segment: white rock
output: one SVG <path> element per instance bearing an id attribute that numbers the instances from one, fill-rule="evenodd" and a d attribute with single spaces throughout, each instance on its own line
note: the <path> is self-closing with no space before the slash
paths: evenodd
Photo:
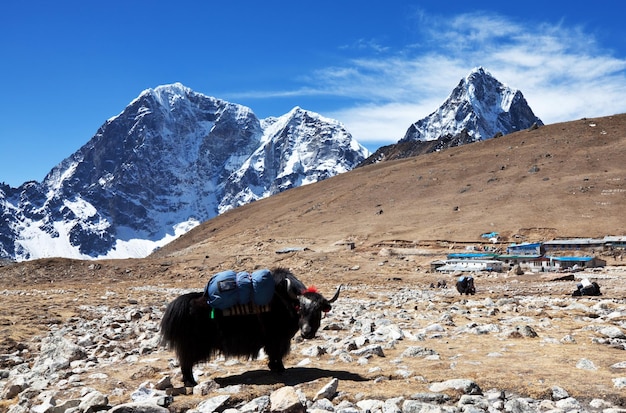
<path id="1" fill-rule="evenodd" d="M 330 382 L 317 392 L 313 399 L 315 401 L 321 399 L 325 399 L 332 400 L 337 392 L 338 388 L 339 381 L 337 378 L 333 378 Z"/>
<path id="2" fill-rule="evenodd" d="M 583 358 L 584 359 L 580 359 L 576 365 L 576 368 L 586 370 L 597 370 L 597 368 L 593 362 L 587 359 Z"/>
<path id="3" fill-rule="evenodd" d="M 270 408 L 273 413 L 306 413 L 306 408 L 301 402 L 298 395 L 293 387 L 289 386 L 285 386 L 275 391 L 270 394 Z"/>
<path id="4" fill-rule="evenodd" d="M 200 403 L 196 408 L 197 411 L 201 413 L 212 413 L 216 411 L 230 398 L 230 395 L 219 395 L 221 396 L 216 396 L 206 400 Z"/>
<path id="5" fill-rule="evenodd" d="M 618 377 L 620 378 L 616 378 L 612 379 L 615 388 L 621 388 L 619 389 L 626 388 L 626 377 Z"/>

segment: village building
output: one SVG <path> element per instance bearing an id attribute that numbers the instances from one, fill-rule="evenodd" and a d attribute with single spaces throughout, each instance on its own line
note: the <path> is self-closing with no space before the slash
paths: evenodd
<path id="1" fill-rule="evenodd" d="M 495 253 L 483 252 L 469 252 L 467 253 L 451 253 L 447 255 L 447 260 L 489 260 L 499 255 Z"/>
<path id="2" fill-rule="evenodd" d="M 532 243 L 512 244 L 508 246 L 506 255 L 488 252 L 477 252 L 455 253 L 448 254 L 446 260 L 431 262 L 431 269 L 442 272 L 507 271 L 517 266 L 525 271 L 534 272 L 563 271 L 567 270 L 572 271 L 605 266 L 607 262 L 595 256 L 586 255 L 585 252 L 596 252 L 611 248 L 626 248 L 626 237 L 606 237 L 602 239 L 585 238 L 566 240 L 557 240 L 540 243 Z M 546 252 L 579 251 L 578 255 L 570 254 L 566 256 L 557 256 Z"/>
<path id="3" fill-rule="evenodd" d="M 547 259 L 541 255 L 517 255 L 506 254 L 496 257 L 503 262 L 503 268 L 507 270 L 513 269 L 514 267 L 518 266 L 525 271 L 538 272 L 544 272 L 549 270 L 549 264 Z"/>
<path id="4" fill-rule="evenodd" d="M 544 242 L 543 245 L 546 252 L 568 252 L 576 251 L 595 252 L 619 249 L 626 249 L 626 236 L 606 236 L 603 238 L 584 238 L 558 239 Z"/>
<path id="5" fill-rule="evenodd" d="M 583 238 L 576 238 L 574 239 L 567 239 L 553 240 L 544 242 L 544 247 L 546 252 L 571 252 L 575 251 L 596 252 L 604 250 L 605 241 L 603 239 Z"/>
<path id="6" fill-rule="evenodd" d="M 468 259 L 458 258 L 456 259 L 448 259 L 441 265 L 436 267 L 436 270 L 442 272 L 466 272 L 490 271 L 502 272 L 502 262 L 498 260 L 476 259 Z"/>
<path id="7" fill-rule="evenodd" d="M 597 257 L 583 256 L 549 256 L 545 258 L 549 261 L 549 268 L 552 268 L 557 271 L 561 271 L 565 270 L 574 271 L 589 268 L 603 267 L 606 265 L 606 261 Z"/>
<path id="8" fill-rule="evenodd" d="M 610 250 L 615 249 L 626 249 L 626 236 L 606 236 L 604 237 L 605 243 L 605 248 Z"/>
<path id="9" fill-rule="evenodd" d="M 524 256 L 541 256 L 545 253 L 545 249 L 542 243 L 524 243 L 520 244 L 512 244 L 507 247 L 507 254 L 511 255 Z"/>

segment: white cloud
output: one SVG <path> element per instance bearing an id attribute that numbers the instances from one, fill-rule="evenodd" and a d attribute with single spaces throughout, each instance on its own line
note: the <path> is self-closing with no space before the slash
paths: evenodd
<path id="1" fill-rule="evenodd" d="M 376 42 L 376 52 L 364 57 L 315 71 L 304 80 L 307 87 L 291 93 L 312 96 L 337 96 L 354 103 L 326 115 L 341 120 L 361 143 L 386 141 L 392 143 L 403 137 L 409 125 L 433 112 L 444 100 L 461 79 L 477 66 L 482 66 L 508 86 L 521 90 L 534 112 L 546 123 L 551 123 L 626 112 L 626 59 L 614 56 L 597 44 L 594 36 L 577 27 L 565 27 L 559 22 L 555 24 L 518 22 L 498 15 L 474 13 L 442 18 L 421 14 L 416 17 L 420 41 L 406 46 L 402 51 L 390 54 L 384 46 Z"/>
<path id="2" fill-rule="evenodd" d="M 342 120 L 358 141 L 366 142 L 386 140 L 392 143 L 403 137 L 410 124 L 433 112 L 444 100 L 462 77 L 468 74 L 475 66 L 483 66 L 502 82 L 522 91 L 534 112 L 546 123 L 574 120 L 583 117 L 605 116 L 626 111 L 626 59 L 612 56 L 610 51 L 600 49 L 592 36 L 577 28 L 566 28 L 559 25 L 540 24 L 535 26 L 525 25 L 494 15 L 468 14 L 444 21 L 430 20 L 421 43 L 427 46 L 417 47 L 417 53 L 384 59 L 363 59 L 351 62 L 351 68 L 341 80 L 342 93 L 349 89 L 363 100 L 368 93 L 378 104 L 367 103 L 336 111 L 333 115 Z M 331 82 L 325 82 L 325 87 L 334 86 Z"/>
<path id="3" fill-rule="evenodd" d="M 362 144 L 384 142 L 393 143 L 404 137 L 404 135 L 411 124 L 427 115 L 443 102 L 437 102 L 431 101 L 420 105 L 396 103 L 391 103 L 378 105 L 368 104 L 344 109 L 333 112 L 328 115 L 331 117 L 340 120 L 357 140 Z"/>

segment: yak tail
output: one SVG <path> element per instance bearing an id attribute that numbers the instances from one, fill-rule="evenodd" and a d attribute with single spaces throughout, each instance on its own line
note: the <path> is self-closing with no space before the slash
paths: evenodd
<path id="1" fill-rule="evenodd" d="M 171 350 L 176 350 L 181 344 L 185 342 L 189 333 L 194 330 L 193 322 L 197 315 L 194 309 L 194 301 L 202 297 L 202 293 L 197 292 L 182 295 L 170 302 L 165 311 L 160 324 L 161 344 L 166 346 Z"/>
<path id="2" fill-rule="evenodd" d="M 211 316 L 211 310 L 207 303 L 203 293 L 197 292 L 179 296 L 168 305 L 161 321 L 161 344 L 166 346 L 175 352 L 179 362 L 185 385 L 195 385 L 192 369 L 196 363 L 207 360 L 215 353 L 215 348 L 210 344 Z"/>

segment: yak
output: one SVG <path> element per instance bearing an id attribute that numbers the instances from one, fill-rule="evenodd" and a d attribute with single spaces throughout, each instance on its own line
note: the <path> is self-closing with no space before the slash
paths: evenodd
<path id="1" fill-rule="evenodd" d="M 602 295 L 599 284 L 596 282 L 591 282 L 586 278 L 580 281 L 582 282 L 577 284 L 577 288 L 572 294 L 572 296 L 600 296 Z"/>
<path id="2" fill-rule="evenodd" d="M 299 330 L 303 338 L 308 339 L 314 338 L 321 323 L 322 314 L 331 310 L 331 304 L 337 300 L 341 288 L 341 284 L 331 299 L 324 298 L 314 287 L 308 288 L 288 270 L 283 268 L 270 269 L 275 287 L 269 306 L 258 307 L 248 312 L 233 312 L 228 309 L 221 310 L 208 305 L 206 292 L 191 292 L 178 297 L 168 304 L 161 321 L 160 328 L 161 340 L 169 349 L 174 351 L 180 366 L 183 382 L 186 387 L 192 387 L 196 385 L 192 370 L 193 366 L 198 363 L 208 361 L 216 355 L 220 354 L 228 358 L 237 357 L 256 359 L 261 349 L 267 354 L 269 370 L 276 373 L 284 372 L 283 358 L 289 353 L 291 340 Z"/>
<path id="3" fill-rule="evenodd" d="M 457 281 L 456 286 L 457 290 L 461 295 L 465 294 L 467 295 L 471 294 L 475 294 L 476 290 L 474 284 L 474 280 L 472 276 L 461 276 Z"/>

